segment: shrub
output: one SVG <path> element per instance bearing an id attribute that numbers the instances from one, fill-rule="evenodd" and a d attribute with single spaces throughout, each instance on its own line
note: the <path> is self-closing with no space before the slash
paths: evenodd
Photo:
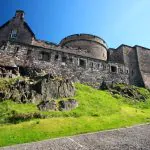
<path id="1" fill-rule="evenodd" d="M 24 114 L 13 113 L 11 117 L 8 118 L 8 122 L 11 123 L 18 123 L 23 121 L 27 121 L 33 119 L 41 119 L 46 118 L 46 116 L 39 113 Z"/>

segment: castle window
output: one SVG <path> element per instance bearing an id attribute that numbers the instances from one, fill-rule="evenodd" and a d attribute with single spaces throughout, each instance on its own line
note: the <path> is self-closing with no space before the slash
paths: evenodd
<path id="1" fill-rule="evenodd" d="M 134 75 L 134 71 L 132 70 L 131 74 L 132 72 L 132 77 Z"/>
<path id="2" fill-rule="evenodd" d="M 111 72 L 115 72 L 113 73 L 117 72 L 117 67 L 115 66 L 111 66 Z"/>
<path id="3" fill-rule="evenodd" d="M 101 68 L 100 67 L 100 64 L 97 64 L 97 69 Z"/>
<path id="4" fill-rule="evenodd" d="M 27 53 L 27 59 L 30 59 L 31 57 L 32 50 L 28 50 Z M 42 58 L 42 55 L 41 56 Z"/>
<path id="5" fill-rule="evenodd" d="M 59 57 L 59 55 L 57 53 L 55 56 L 55 61 L 57 61 Z"/>
<path id="6" fill-rule="evenodd" d="M 83 68 L 87 67 L 86 66 L 86 61 L 82 59 L 79 59 L 79 66 Z"/>
<path id="7" fill-rule="evenodd" d="M 39 60 L 48 61 L 50 60 L 50 54 L 46 52 L 41 52 L 39 55 Z"/>
<path id="8" fill-rule="evenodd" d="M 28 50 L 27 53 L 28 56 L 31 55 L 32 50 Z"/>
<path id="9" fill-rule="evenodd" d="M 127 69 L 126 71 L 127 75 L 129 72 Z"/>
<path id="10" fill-rule="evenodd" d="M 67 57 L 65 56 L 62 57 L 62 62 L 66 62 L 67 61 Z"/>
<path id="11" fill-rule="evenodd" d="M 11 31 L 10 35 L 10 39 L 16 40 L 17 38 L 17 30 L 15 29 Z"/>
<path id="12" fill-rule="evenodd" d="M 90 62 L 90 67 L 93 68 L 93 62 Z"/>
<path id="13" fill-rule="evenodd" d="M 106 65 L 103 64 L 103 70 L 107 69 L 106 68 Z"/>

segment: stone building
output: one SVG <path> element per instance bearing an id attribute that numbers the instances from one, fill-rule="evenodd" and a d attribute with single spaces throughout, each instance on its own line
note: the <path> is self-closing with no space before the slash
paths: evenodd
<path id="1" fill-rule="evenodd" d="M 36 39 L 35 35 L 27 24 L 24 19 L 24 12 L 21 10 L 17 10 L 15 16 L 10 20 L 0 27 L 0 57 L 1 55 L 0 63 L 0 73 L 3 72 L 5 66 L 6 72 L 13 72 L 13 68 L 19 68 L 19 73 L 23 73 L 23 68 L 29 68 L 34 70 L 34 68 L 39 70 L 58 75 L 66 75 L 71 78 L 78 81 L 89 83 L 93 85 L 98 86 L 104 81 L 110 83 L 125 83 L 140 86 L 144 86 L 150 88 L 150 69 L 148 66 L 150 63 L 150 50 L 146 48 L 139 46 L 135 46 L 133 47 L 125 45 L 122 45 L 115 49 L 109 48 L 104 40 L 99 37 L 93 35 L 85 34 L 77 34 L 69 36 L 61 40 L 60 44 L 54 44 L 54 43 Z"/>

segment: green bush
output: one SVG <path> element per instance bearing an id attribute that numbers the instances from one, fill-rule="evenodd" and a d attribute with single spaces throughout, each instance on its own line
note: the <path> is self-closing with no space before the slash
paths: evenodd
<path id="1" fill-rule="evenodd" d="M 8 120 L 9 123 L 17 123 L 30 120 L 33 119 L 41 119 L 46 118 L 46 116 L 39 113 L 35 113 L 25 114 L 19 114 L 14 111 L 12 115 L 12 116 L 9 117 Z"/>

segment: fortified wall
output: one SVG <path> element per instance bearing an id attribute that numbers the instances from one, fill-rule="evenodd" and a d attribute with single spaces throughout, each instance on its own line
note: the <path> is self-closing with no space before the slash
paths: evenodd
<path id="1" fill-rule="evenodd" d="M 60 44 L 55 44 L 51 42 L 44 41 L 36 39 L 34 34 L 28 25 L 24 20 L 24 11 L 18 10 L 13 18 L 6 23 L 0 27 L 0 60 L 1 72 L 4 72 L 3 67 L 5 67 L 5 69 L 8 73 L 13 72 L 13 68 L 18 68 L 20 74 L 26 74 L 23 70 L 23 68 L 30 68 L 30 70 L 38 70 L 36 73 L 40 73 L 39 71 L 55 75 L 66 76 L 71 78 L 76 81 L 85 82 L 98 87 L 104 81 L 110 83 L 124 83 L 131 84 L 139 86 L 145 86 L 150 88 L 150 71 L 148 67 L 149 62 L 150 58 L 150 50 L 142 47 L 138 46 L 131 47 L 126 45 L 122 45 L 115 49 L 109 48 L 104 40 L 96 36 L 87 34 L 77 34 L 69 36 L 61 40 Z"/>
<path id="2" fill-rule="evenodd" d="M 0 63 L 1 66 L 18 67 L 20 68 L 20 74 L 21 72 L 21 68 L 25 68 L 38 69 L 45 72 L 45 73 L 49 73 L 58 76 L 66 76 L 70 78 L 75 81 L 79 81 L 83 83 L 89 83 L 89 84 L 97 87 L 104 81 L 111 83 L 113 82 L 122 83 L 128 83 L 128 68 L 123 65 L 124 64 L 112 63 L 108 63 L 102 60 L 97 59 L 88 57 L 79 53 L 77 54 L 76 50 L 71 49 L 73 50 L 69 53 L 68 50 L 64 48 L 58 47 L 54 49 L 50 49 L 36 46 L 19 43 L 13 42 L 8 42 L 0 48 L 0 54 L 1 58 Z"/>

